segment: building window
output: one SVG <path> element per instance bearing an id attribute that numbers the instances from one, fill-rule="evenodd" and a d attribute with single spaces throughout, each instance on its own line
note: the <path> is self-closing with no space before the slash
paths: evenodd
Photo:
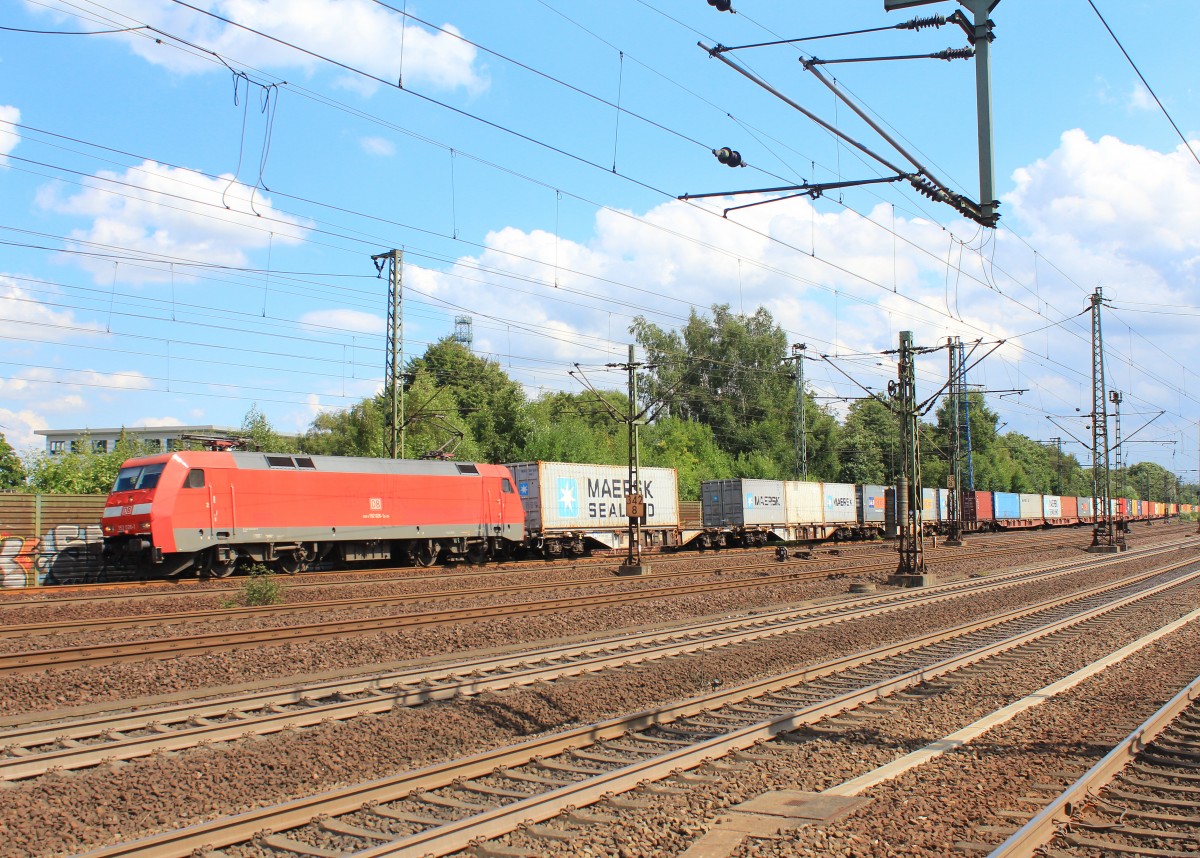
<path id="1" fill-rule="evenodd" d="M 143 441 L 147 452 L 161 452 L 163 444 L 161 439 L 155 438 L 148 438 Z"/>
<path id="2" fill-rule="evenodd" d="M 79 439 L 75 439 L 70 441 L 70 451 L 73 453 L 81 453 L 83 448 L 82 443 Z"/>
<path id="3" fill-rule="evenodd" d="M 95 440 L 92 445 L 92 449 L 94 453 L 104 454 L 108 452 L 108 440 Z"/>
<path id="4" fill-rule="evenodd" d="M 170 452 L 181 450 L 183 447 L 182 439 L 174 438 L 169 438 L 167 441 L 167 450 Z"/>
<path id="5" fill-rule="evenodd" d="M 67 451 L 67 442 L 64 440 L 54 440 L 49 442 L 49 452 L 52 454 L 61 454 Z"/>

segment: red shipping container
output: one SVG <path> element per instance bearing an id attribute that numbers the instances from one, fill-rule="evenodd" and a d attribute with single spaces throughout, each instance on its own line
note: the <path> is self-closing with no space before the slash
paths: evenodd
<path id="1" fill-rule="evenodd" d="M 1061 506 L 1061 514 L 1064 519 L 1072 520 L 1078 518 L 1078 498 L 1074 496 L 1064 496 L 1060 498 Z"/>
<path id="2" fill-rule="evenodd" d="M 1118 498 L 1118 515 L 1122 517 L 1128 517 L 1129 502 L 1127 498 Z"/>
<path id="3" fill-rule="evenodd" d="M 980 522 L 989 522 L 994 520 L 994 509 L 992 492 L 986 491 L 975 491 L 971 493 L 974 497 L 976 520 Z"/>

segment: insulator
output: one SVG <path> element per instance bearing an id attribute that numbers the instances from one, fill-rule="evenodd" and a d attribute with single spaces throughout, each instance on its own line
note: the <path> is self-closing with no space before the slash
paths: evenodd
<path id="1" fill-rule="evenodd" d="M 938 15 L 926 17 L 919 17 L 903 23 L 896 25 L 896 29 L 907 29 L 916 31 L 928 28 L 938 28 L 943 26 L 948 22 L 944 16 Z"/>
<path id="2" fill-rule="evenodd" d="M 727 12 L 731 11 L 731 0 L 707 0 L 708 4 L 721 12 Z"/>
<path id="3" fill-rule="evenodd" d="M 739 152 L 727 147 L 712 151 L 717 158 L 719 162 L 731 167 L 739 167 L 743 165 L 742 158 Z"/>
<path id="4" fill-rule="evenodd" d="M 935 186 L 927 180 L 918 178 L 914 178 L 909 181 L 913 188 L 919 193 L 926 196 L 935 201 L 942 202 L 948 201 L 948 196 L 944 190 Z"/>
<path id="5" fill-rule="evenodd" d="M 973 48 L 957 48 L 955 49 L 947 49 L 942 51 L 935 55 L 935 58 L 941 59 L 949 61 L 959 59 L 971 59 L 975 54 Z"/>

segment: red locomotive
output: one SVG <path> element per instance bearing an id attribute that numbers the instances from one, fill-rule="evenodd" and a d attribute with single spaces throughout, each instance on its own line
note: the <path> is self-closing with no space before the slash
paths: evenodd
<path id="1" fill-rule="evenodd" d="M 475 562 L 506 553 L 524 540 L 525 515 L 510 471 L 505 466 L 439 461 L 396 460 L 235 452 L 182 451 L 126 461 L 102 513 L 106 561 L 172 577 L 191 569 L 200 575 L 228 576 L 240 562 L 259 562 L 291 575 L 319 562 L 390 560 L 429 566 L 441 559 L 463 558 Z"/>

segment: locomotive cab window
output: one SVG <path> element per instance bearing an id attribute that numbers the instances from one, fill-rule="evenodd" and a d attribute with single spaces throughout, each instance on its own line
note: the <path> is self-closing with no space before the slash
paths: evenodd
<path id="1" fill-rule="evenodd" d="M 165 466 L 163 463 L 150 465 L 129 467 L 120 469 L 113 490 L 115 492 L 154 488 Z"/>
<path id="2" fill-rule="evenodd" d="M 514 489 L 511 482 L 507 477 L 502 480 L 502 493 L 514 493 Z"/>
<path id="3" fill-rule="evenodd" d="M 205 486 L 204 469 L 192 468 L 188 473 L 184 485 L 185 488 L 201 488 Z"/>

